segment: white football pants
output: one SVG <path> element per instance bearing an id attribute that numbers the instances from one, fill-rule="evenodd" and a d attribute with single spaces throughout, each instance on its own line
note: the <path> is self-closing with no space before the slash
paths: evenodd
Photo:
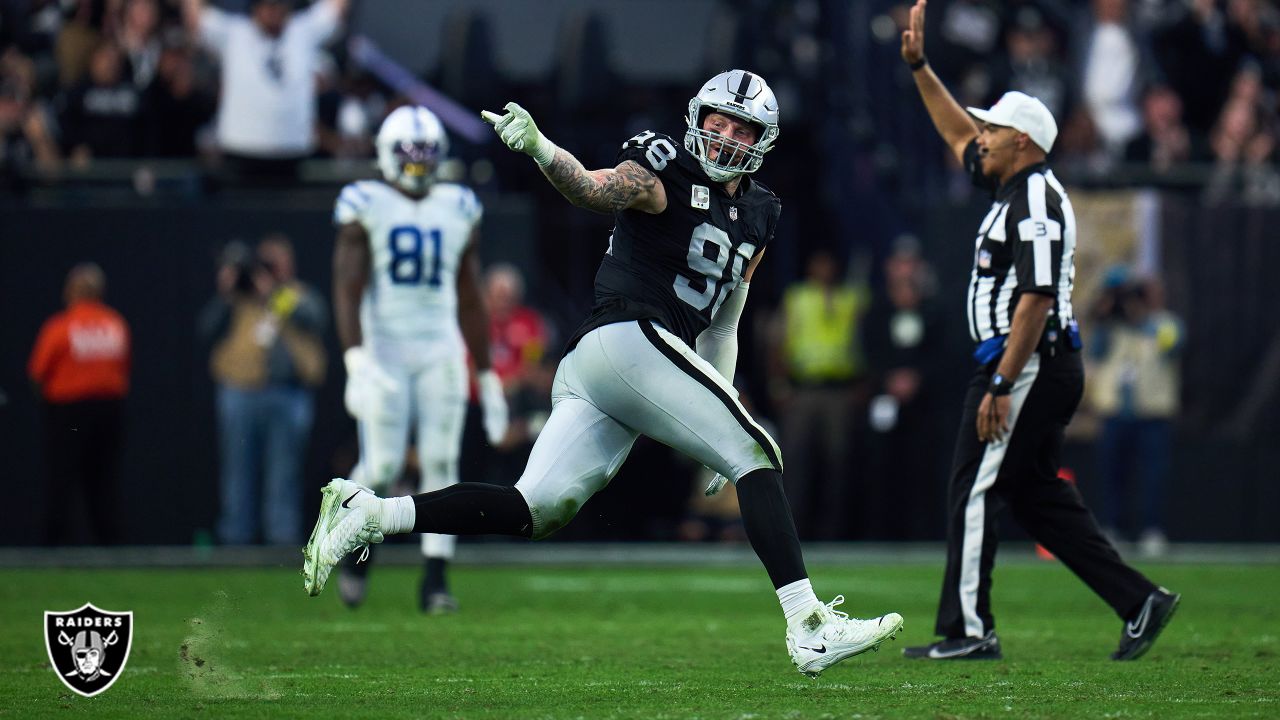
<path id="1" fill-rule="evenodd" d="M 553 411 L 536 441 L 523 474 L 516 486 L 531 508 L 534 539 L 544 538 L 564 526 L 590 497 L 604 487 L 620 468 L 640 433 L 681 451 L 735 482 L 753 470 L 769 468 L 782 472 L 781 454 L 774 440 L 747 414 L 730 384 L 679 338 L 648 320 L 614 323 L 589 332 L 559 364 L 552 389 Z"/>
<path id="2" fill-rule="evenodd" d="M 360 459 L 352 474 L 352 480 L 370 487 L 383 495 L 403 470 L 411 423 L 416 426 L 416 444 L 421 472 L 419 492 L 426 493 L 459 483 L 459 462 L 468 396 L 468 372 L 464 355 L 437 358 L 417 370 L 385 362 L 382 366 L 399 384 L 401 392 L 384 394 L 379 401 L 382 406 L 366 421 L 358 422 Z M 449 535 L 422 534 L 422 551 L 425 556 L 453 559 L 457 537 Z"/>

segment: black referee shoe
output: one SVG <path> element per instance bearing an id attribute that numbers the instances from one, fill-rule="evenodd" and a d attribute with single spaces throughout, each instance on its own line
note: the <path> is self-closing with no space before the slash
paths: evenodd
<path id="1" fill-rule="evenodd" d="M 1180 594 L 1172 593 L 1163 588 L 1158 588 L 1148 596 L 1136 617 L 1125 624 L 1118 649 L 1110 657 L 1114 660 L 1133 660 L 1140 657 L 1149 650 L 1174 613 L 1180 601 Z"/>
<path id="2" fill-rule="evenodd" d="M 994 630 L 989 630 L 983 638 L 966 637 L 941 640 L 928 645 L 904 648 L 903 654 L 907 659 L 964 660 L 998 660 L 1003 658 L 999 641 Z"/>

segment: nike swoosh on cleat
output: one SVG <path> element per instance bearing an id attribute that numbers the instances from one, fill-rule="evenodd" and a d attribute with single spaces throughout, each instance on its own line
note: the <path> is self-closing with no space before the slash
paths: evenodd
<path id="1" fill-rule="evenodd" d="M 827 651 L 825 644 L 816 648 L 811 647 L 801 646 L 800 645 L 801 649 L 807 650 L 821 654 L 825 654 Z"/>
<path id="2" fill-rule="evenodd" d="M 1152 601 L 1149 597 L 1138 617 L 1126 625 L 1126 632 L 1130 638 L 1136 639 L 1140 637 L 1145 630 L 1150 616 L 1150 612 L 1152 605 Z"/>
<path id="3" fill-rule="evenodd" d="M 957 650 L 949 651 L 943 651 L 936 647 L 930 649 L 928 657 L 932 659 L 944 659 L 956 657 L 960 657 L 971 654 L 980 650 L 985 649 L 987 642 L 981 644 L 964 647 Z"/>
<path id="4" fill-rule="evenodd" d="M 341 506 L 345 509 L 351 509 L 349 505 L 350 501 L 359 495 L 361 491 L 357 491 L 341 503 Z"/>

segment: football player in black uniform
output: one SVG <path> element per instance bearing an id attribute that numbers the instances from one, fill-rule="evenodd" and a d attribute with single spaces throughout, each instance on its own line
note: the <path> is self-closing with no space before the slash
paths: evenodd
<path id="1" fill-rule="evenodd" d="M 868 620 L 854 619 L 835 609 L 842 596 L 824 605 L 813 593 L 781 482 L 782 462 L 777 445 L 738 402 L 732 382 L 737 355 L 736 329 L 752 274 L 775 230 L 781 207 L 777 196 L 751 178 L 779 135 L 777 99 L 761 76 L 735 69 L 708 80 L 689 104 L 684 142 L 649 131 L 624 142 L 615 168 L 587 171 L 576 158 L 544 137 L 526 110 L 510 102 L 505 114 L 483 113 L 508 147 L 532 155 L 549 181 L 576 206 L 615 215 L 616 225 L 596 278 L 595 302 L 587 319 L 574 334 L 554 380 L 552 412 L 515 487 L 467 483 L 407 498 L 380 499 L 357 484 L 338 479 L 325 488 L 320 518 L 305 552 L 304 584 L 311 595 L 321 592 L 332 565 L 345 555 L 390 533 L 505 534 L 542 539 L 566 524 L 589 497 L 609 483 L 641 433 L 678 449 L 736 483 L 747 536 L 774 584 L 787 621 L 786 645 L 799 670 L 813 676 L 843 659 L 877 647 L 900 630 L 902 619 L 896 612 Z"/>

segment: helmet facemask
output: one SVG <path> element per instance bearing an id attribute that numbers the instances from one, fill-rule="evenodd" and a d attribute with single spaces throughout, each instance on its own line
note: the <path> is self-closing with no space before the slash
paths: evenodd
<path id="1" fill-rule="evenodd" d="M 718 75 L 707 82 L 695 97 L 689 101 L 687 117 L 686 149 L 698 159 L 709 178 L 718 182 L 727 182 L 744 174 L 754 173 L 761 166 L 765 153 L 771 150 L 779 133 L 777 104 L 772 92 L 760 77 L 745 71 L 735 70 Z M 712 111 L 749 123 L 758 133 L 754 143 L 748 144 L 702 128 L 706 118 Z"/>
<path id="2" fill-rule="evenodd" d="M 437 117 L 426 108 L 405 106 L 395 110 L 384 121 L 376 139 L 378 164 L 385 181 L 412 195 L 424 195 L 428 191 L 437 171 L 448 151 L 448 139 Z"/>
<path id="3" fill-rule="evenodd" d="M 402 140 L 394 145 L 391 150 L 400 174 L 393 180 L 397 185 L 411 193 L 424 193 L 434 177 L 442 155 L 440 144 L 421 141 Z"/>

